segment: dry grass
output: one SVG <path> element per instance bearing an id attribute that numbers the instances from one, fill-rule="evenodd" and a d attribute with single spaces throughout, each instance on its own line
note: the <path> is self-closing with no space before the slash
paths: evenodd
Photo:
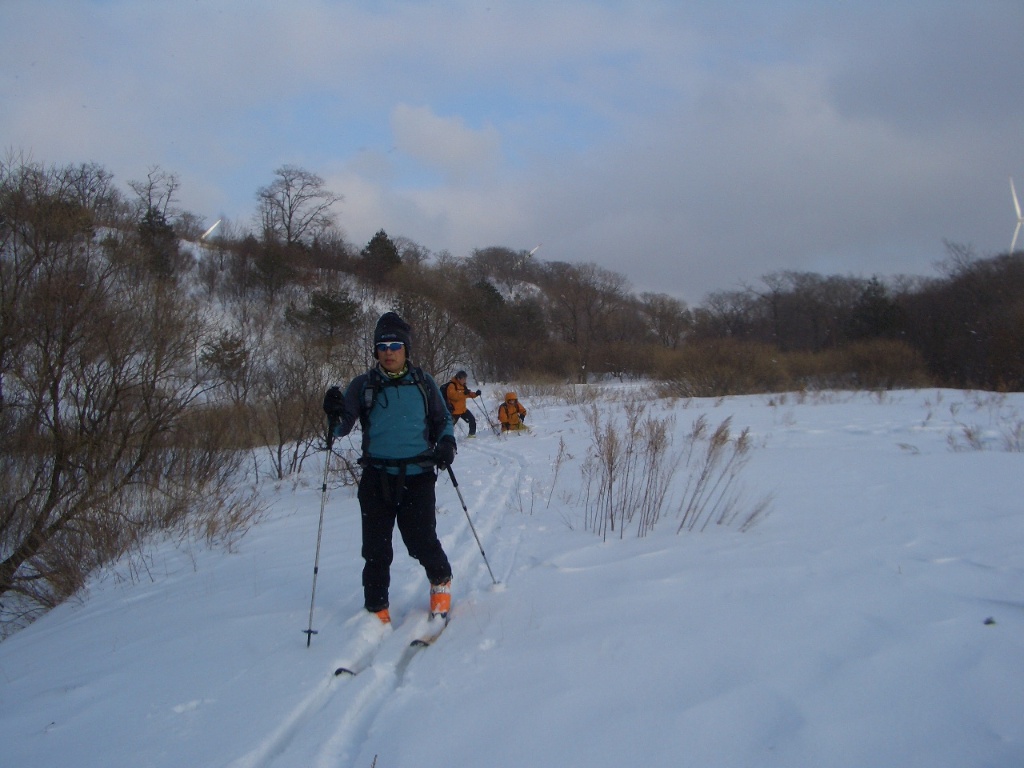
<path id="1" fill-rule="evenodd" d="M 771 499 L 767 497 L 751 506 L 744 505 L 739 476 L 748 459 L 751 443 L 748 429 L 733 438 L 728 418 L 712 431 L 705 416 L 698 417 L 679 449 L 673 444 L 674 416 L 660 418 L 650 415 L 646 404 L 634 402 L 620 409 L 624 419 L 615 419 L 618 409 L 602 410 L 594 404 L 584 413 L 592 438 L 590 455 L 583 465 L 585 525 L 606 539 L 610 534 L 624 537 L 627 528 L 633 528 L 640 537 L 648 534 L 675 504 L 680 520 L 677 532 L 703 530 L 710 524 L 736 526 L 746 531 L 767 513 Z M 681 499 L 670 499 L 674 477 L 681 468 L 689 473 Z"/>
<path id="2" fill-rule="evenodd" d="M 925 365 L 919 353 L 903 342 L 878 340 L 814 352 L 784 352 L 770 345 L 726 339 L 696 342 L 661 360 L 658 373 L 662 383 L 661 395 L 679 397 L 702 397 L 804 390 L 842 389 L 851 390 L 881 390 L 897 388 L 917 388 L 930 384 Z"/>
<path id="3" fill-rule="evenodd" d="M 1007 452 L 1024 452 L 1024 419 L 1016 409 L 1008 405 L 1005 394 L 990 392 L 968 392 L 965 401 L 950 403 L 949 410 L 956 427 L 947 436 L 947 443 L 952 451 L 968 451 L 1001 450 Z"/>
<path id="4" fill-rule="evenodd" d="M 690 475 L 680 507 L 680 523 L 676 532 L 703 530 L 711 523 L 718 525 L 732 525 L 738 522 L 740 531 L 747 530 L 766 514 L 772 497 L 765 497 L 748 509 L 743 508 L 741 489 L 738 478 L 749 457 L 751 445 L 749 429 L 744 429 L 736 438 L 731 435 L 731 419 L 727 418 L 709 434 L 703 444 L 703 451 L 695 451 L 696 447 L 708 430 L 706 419 L 702 416 L 695 423 L 689 439 L 689 450 L 687 454 L 687 465 L 690 469 Z"/>

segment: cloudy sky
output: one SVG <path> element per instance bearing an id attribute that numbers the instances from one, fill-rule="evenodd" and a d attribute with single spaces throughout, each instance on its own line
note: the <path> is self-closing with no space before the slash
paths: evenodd
<path id="1" fill-rule="evenodd" d="M 947 241 L 971 247 L 982 258 L 1007 251 L 1016 221 L 1008 177 L 1024 190 L 1024 7 L 1020 0 L 860 0 L 856 2 L 622 0 L 0 0 L 0 145 L 48 164 L 97 162 L 125 188 L 156 165 L 180 178 L 179 205 L 212 221 L 222 216 L 247 225 L 255 210 L 255 193 L 286 163 L 313 171 L 344 198 L 336 212 L 347 239 L 361 248 L 378 229 L 460 257 L 491 244 L 526 250 L 542 242 L 538 259 L 596 263 L 626 275 L 635 291 L 663 291 L 697 305 L 707 293 L 757 284 L 762 275 L 783 270 L 862 275 L 934 275 Z"/>

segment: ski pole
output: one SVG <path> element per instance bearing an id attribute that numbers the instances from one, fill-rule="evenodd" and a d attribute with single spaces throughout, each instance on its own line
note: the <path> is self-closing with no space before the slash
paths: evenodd
<path id="1" fill-rule="evenodd" d="M 307 636 L 307 648 L 310 647 L 312 635 L 319 633 L 312 628 L 317 579 L 325 508 L 327 495 L 327 482 L 330 459 L 333 452 L 329 447 L 325 462 L 324 473 L 322 487 L 322 495 L 313 575 L 313 579 L 308 628 L 304 631 Z"/>
<path id="2" fill-rule="evenodd" d="M 498 584 L 487 558 L 474 525 L 468 511 L 466 503 L 459 489 L 457 480 L 450 466 L 448 466 L 447 471 L 458 496 L 470 527 L 494 585 Z"/>
<path id="3" fill-rule="evenodd" d="M 494 434 L 498 434 L 498 430 L 490 417 L 488 409 L 482 404 L 478 403 L 478 407 L 482 412 L 489 425 L 490 428 Z M 477 399 L 483 399 L 481 398 L 474 398 L 474 402 Z"/>

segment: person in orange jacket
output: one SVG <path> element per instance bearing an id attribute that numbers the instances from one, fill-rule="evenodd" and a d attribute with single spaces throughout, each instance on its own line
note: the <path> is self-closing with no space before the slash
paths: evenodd
<path id="1" fill-rule="evenodd" d="M 466 385 L 468 376 L 464 370 L 459 370 L 444 388 L 448 406 L 452 416 L 453 425 L 461 419 L 466 421 L 469 429 L 468 437 L 476 437 L 476 421 L 474 416 L 467 406 L 467 398 L 476 398 L 482 395 L 481 390 L 469 391 Z"/>
<path id="2" fill-rule="evenodd" d="M 518 400 L 515 392 L 508 392 L 505 397 L 505 401 L 498 407 L 498 414 L 502 432 L 519 430 L 527 428 L 524 423 L 527 411 L 524 407 Z"/>

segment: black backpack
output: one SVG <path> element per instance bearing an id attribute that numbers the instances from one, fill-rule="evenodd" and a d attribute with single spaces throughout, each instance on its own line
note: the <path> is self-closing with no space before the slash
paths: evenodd
<path id="1" fill-rule="evenodd" d="M 453 383 L 452 381 L 449 381 L 441 387 L 441 391 L 445 404 L 450 412 L 454 412 L 454 407 L 451 402 L 449 395 L 449 389 Z"/>

